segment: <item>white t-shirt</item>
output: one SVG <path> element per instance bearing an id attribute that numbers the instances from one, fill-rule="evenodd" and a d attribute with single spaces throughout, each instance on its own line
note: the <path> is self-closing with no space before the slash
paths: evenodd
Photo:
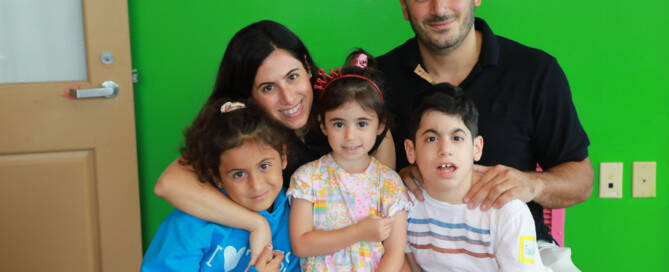
<path id="1" fill-rule="evenodd" d="M 513 200 L 505 205 L 500 209 L 490 209 L 484 212 L 479 209 L 469 210 L 464 203 L 454 205 L 436 200 L 423 191 L 425 202 L 415 201 L 415 197 L 411 195 L 414 200 L 414 206 L 408 216 L 406 253 L 411 253 L 424 271 L 552 271 L 542 265 L 537 245 L 533 218 L 526 204 L 519 200 Z"/>

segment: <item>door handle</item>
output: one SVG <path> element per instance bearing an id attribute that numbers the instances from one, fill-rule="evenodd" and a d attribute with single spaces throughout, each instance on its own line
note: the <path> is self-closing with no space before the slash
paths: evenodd
<path id="1" fill-rule="evenodd" d="M 111 81 L 105 81 L 101 84 L 101 88 L 85 89 L 74 89 L 70 90 L 70 96 L 77 99 L 88 98 L 111 98 L 115 97 L 118 93 L 119 86 L 115 82 Z"/>

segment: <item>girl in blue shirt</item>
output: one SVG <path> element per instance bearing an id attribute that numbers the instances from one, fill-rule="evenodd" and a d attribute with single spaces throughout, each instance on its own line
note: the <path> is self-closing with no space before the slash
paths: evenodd
<path id="1" fill-rule="evenodd" d="M 263 216 L 269 224 L 272 235 L 272 242 L 254 263 L 250 265 L 249 231 L 223 226 L 200 219 L 178 210 L 171 213 L 161 225 L 145 255 L 141 271 L 243 271 L 248 268 L 252 271 L 299 271 L 299 261 L 293 254 L 289 242 L 288 222 L 289 208 L 283 188 L 282 171 L 286 166 L 286 128 L 266 116 L 263 111 L 251 105 L 247 108 L 242 103 L 234 102 L 213 101 L 204 107 L 192 125 L 185 133 L 186 141 L 185 146 L 181 149 L 182 157 L 180 163 L 191 167 L 202 182 L 207 182 L 221 189 L 222 193 L 238 204 Z"/>

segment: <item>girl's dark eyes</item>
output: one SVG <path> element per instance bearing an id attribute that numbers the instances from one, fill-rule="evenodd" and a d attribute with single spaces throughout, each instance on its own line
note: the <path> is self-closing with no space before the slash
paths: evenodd
<path id="1" fill-rule="evenodd" d="M 337 128 L 341 128 L 344 127 L 344 123 L 342 122 L 334 122 L 333 125 L 333 127 Z"/>
<path id="2" fill-rule="evenodd" d="M 246 176 L 246 173 L 241 171 L 237 171 L 232 174 L 232 177 L 235 179 L 244 178 L 242 177 Z"/>
<path id="3" fill-rule="evenodd" d="M 295 73 L 294 74 L 290 74 L 288 77 L 289 80 L 294 80 L 298 78 L 299 76 L 299 74 Z"/>
<path id="4" fill-rule="evenodd" d="M 357 126 L 361 128 L 367 127 L 368 125 L 368 123 L 364 121 L 361 121 L 357 123 Z"/>

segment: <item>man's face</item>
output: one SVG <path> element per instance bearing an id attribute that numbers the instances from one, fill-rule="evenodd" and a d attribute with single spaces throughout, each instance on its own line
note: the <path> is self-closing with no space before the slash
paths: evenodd
<path id="1" fill-rule="evenodd" d="M 402 7 L 405 19 L 410 21 L 412 27 L 420 43 L 427 47 L 431 50 L 438 51 L 457 48 L 472 30 L 474 22 L 474 7 L 480 5 L 480 0 L 400 0 Z"/>

